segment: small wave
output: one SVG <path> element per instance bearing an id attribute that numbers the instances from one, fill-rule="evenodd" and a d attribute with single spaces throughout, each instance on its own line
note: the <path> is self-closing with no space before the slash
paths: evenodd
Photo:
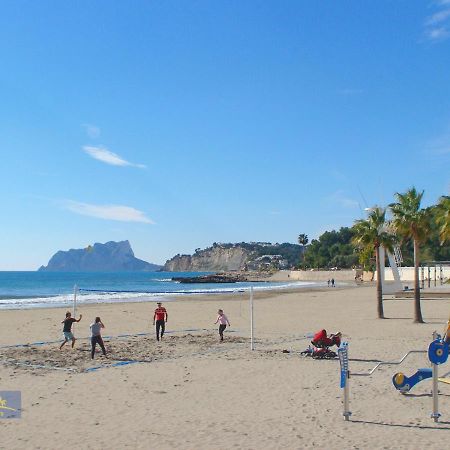
<path id="1" fill-rule="evenodd" d="M 267 291 L 275 289 L 283 289 L 309 287 L 322 285 L 320 283 L 297 281 L 299 282 L 284 282 L 255 284 L 251 283 L 239 283 L 232 285 L 213 287 L 163 290 L 153 292 L 123 291 L 79 290 L 77 298 L 77 305 L 90 304 L 119 303 L 138 302 L 153 302 L 159 299 L 164 299 L 164 301 L 168 301 L 167 297 L 174 297 L 178 298 L 189 295 L 206 295 L 229 294 L 247 292 L 253 287 L 254 291 Z M 53 307 L 63 307 L 70 308 L 73 304 L 73 293 L 66 293 L 68 294 L 49 296 L 3 296 L 0 300 L 0 309 L 21 309 Z"/>

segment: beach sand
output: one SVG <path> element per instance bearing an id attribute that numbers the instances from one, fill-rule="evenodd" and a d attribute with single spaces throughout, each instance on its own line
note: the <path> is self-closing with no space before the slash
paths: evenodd
<path id="1" fill-rule="evenodd" d="M 422 301 L 425 324 L 413 324 L 413 300 L 391 300 L 385 302 L 386 321 L 376 319 L 376 294 L 374 285 L 349 286 L 297 291 L 282 291 L 255 294 L 254 309 L 255 351 L 250 351 L 248 294 L 185 298 L 163 303 L 169 314 L 167 333 L 161 343 L 156 342 L 152 325 L 154 303 L 105 304 L 79 307 L 84 319 L 74 327 L 78 340 L 73 351 L 69 345 L 58 351 L 64 309 L 9 310 L 0 312 L 1 346 L 44 341 L 53 343 L 0 349 L 0 373 L 0 391 L 20 390 L 22 395 L 22 419 L 0 419 L 2 449 L 60 449 L 68 446 L 74 449 L 174 448 L 187 449 L 309 449 L 441 449 L 447 447 L 450 436 L 450 385 L 439 383 L 441 423 L 435 424 L 430 417 L 432 406 L 430 379 L 420 383 L 408 395 L 401 395 L 392 386 L 392 374 L 401 371 L 410 376 L 419 368 L 429 366 L 426 354 L 414 354 L 400 366 L 383 366 L 370 377 L 351 377 L 350 384 L 352 418 L 346 423 L 342 415 L 342 392 L 339 386 L 339 362 L 335 360 L 314 360 L 299 355 L 309 344 L 309 335 L 322 327 L 331 332 L 341 331 L 349 343 L 350 369 L 355 372 L 366 372 L 379 361 L 397 360 L 409 350 L 427 350 L 433 330 L 442 332 L 450 313 L 450 299 Z M 99 352 L 91 362 L 87 338 L 90 324 L 98 314 L 105 324 L 104 336 L 149 333 L 145 335 L 104 338 L 109 354 L 106 360 Z M 219 343 L 215 322 L 218 307 L 224 309 L 232 325 L 225 333 L 225 342 Z M 440 367 L 440 375 L 450 371 L 450 361 Z M 19 365 L 15 363 L 51 366 L 42 368 Z M 121 366 L 129 359 L 141 362 Z"/>

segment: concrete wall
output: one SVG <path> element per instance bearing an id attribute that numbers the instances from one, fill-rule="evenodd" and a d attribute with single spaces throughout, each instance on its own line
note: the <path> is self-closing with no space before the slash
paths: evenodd
<path id="1" fill-rule="evenodd" d="M 400 276 L 402 281 L 414 281 L 414 267 L 400 267 Z M 426 266 L 424 269 L 424 278 L 426 279 L 430 278 L 434 283 L 435 275 L 435 268 L 430 266 L 430 276 L 428 273 L 428 269 Z M 392 271 L 388 266 L 385 270 L 385 281 L 391 281 L 394 279 L 393 276 Z M 443 269 L 443 276 L 444 282 L 450 278 L 450 266 L 444 266 Z M 440 271 L 438 266 L 436 269 L 436 280 L 440 283 Z M 421 268 L 419 268 L 419 276 L 422 280 L 422 275 Z"/>
<path id="2" fill-rule="evenodd" d="M 355 281 L 357 270 L 349 270 L 327 271 L 323 270 L 305 271 L 295 271 L 283 270 L 274 274 L 270 279 L 274 281 L 326 281 L 333 278 L 337 281 Z M 410 282 L 414 280 L 414 267 L 402 267 L 400 270 L 401 282 Z M 385 268 L 385 281 L 394 281 L 392 272 L 390 268 Z M 450 266 L 443 267 L 443 280 L 446 281 L 450 278 Z M 365 281 L 370 281 L 372 276 L 372 272 L 364 272 L 363 279 Z M 434 266 L 430 270 L 430 278 L 434 284 L 434 275 L 435 277 Z M 440 284 L 440 273 L 439 268 L 437 268 L 436 277 L 437 282 Z M 424 273 L 424 277 L 428 280 L 428 271 L 425 266 Z M 421 278 L 421 273 L 419 269 L 419 274 Z M 376 273 L 374 279 L 376 281 Z"/>
<path id="3" fill-rule="evenodd" d="M 355 281 L 355 277 L 356 271 L 352 270 L 326 271 L 295 271 L 283 270 L 274 274 L 271 278 L 271 280 L 276 281 L 326 281 L 332 278 L 337 281 Z"/>

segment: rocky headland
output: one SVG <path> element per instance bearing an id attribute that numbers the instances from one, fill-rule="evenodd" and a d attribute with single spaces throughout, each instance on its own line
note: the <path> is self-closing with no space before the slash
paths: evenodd
<path id="1" fill-rule="evenodd" d="M 38 271 L 69 272 L 92 272 L 135 271 L 145 271 L 150 272 L 159 270 L 161 266 L 149 263 L 140 259 L 136 258 L 128 240 L 124 241 L 118 242 L 111 241 L 104 244 L 96 243 L 85 248 L 81 249 L 71 249 L 67 251 L 59 251 L 53 255 L 49 261 L 47 266 L 41 266 Z"/>

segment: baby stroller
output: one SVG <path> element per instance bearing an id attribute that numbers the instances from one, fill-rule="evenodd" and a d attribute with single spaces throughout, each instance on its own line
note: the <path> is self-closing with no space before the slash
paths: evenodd
<path id="1" fill-rule="evenodd" d="M 301 352 L 301 355 L 308 356 L 317 359 L 333 359 L 337 357 L 337 353 L 329 348 L 335 345 L 339 347 L 341 343 L 341 332 L 327 336 L 327 332 L 324 328 L 316 333 L 311 341 L 311 343 L 305 351 Z"/>

